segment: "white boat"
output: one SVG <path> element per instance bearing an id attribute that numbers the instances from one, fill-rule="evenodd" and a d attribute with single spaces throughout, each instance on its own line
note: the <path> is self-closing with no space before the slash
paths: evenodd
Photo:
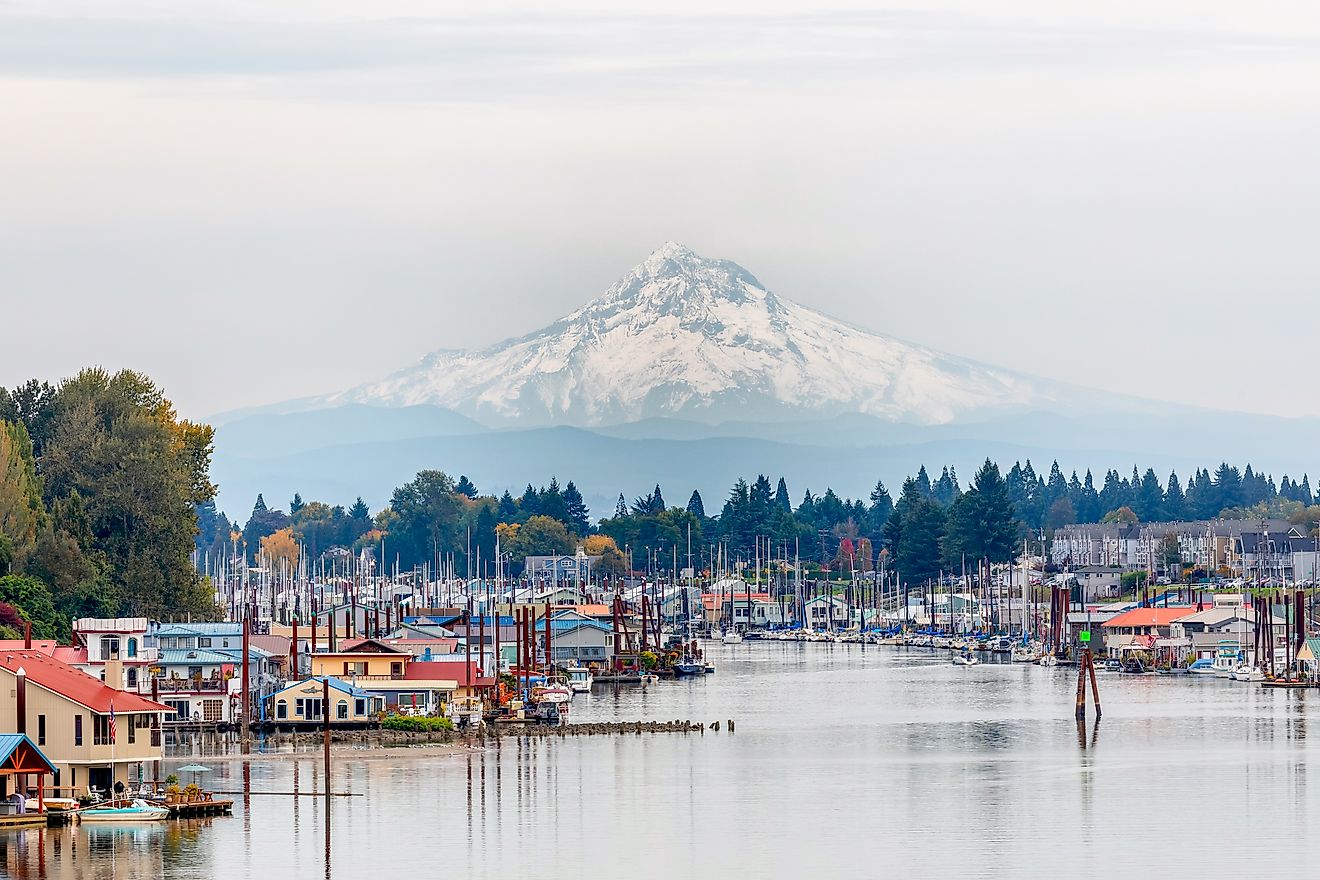
<path id="1" fill-rule="evenodd" d="M 531 691 L 532 703 L 548 703 L 565 704 L 570 702 L 573 694 L 568 685 L 558 682 L 552 682 L 545 685 L 534 686 Z"/>
<path id="2" fill-rule="evenodd" d="M 742 643 L 744 641 L 743 636 L 736 632 L 731 630 L 723 635 L 722 639 L 722 643 L 727 645 L 738 644 Z"/>
<path id="3" fill-rule="evenodd" d="M 955 653 L 952 658 L 953 665 L 964 666 L 964 667 L 978 665 L 981 661 L 969 652 Z"/>
<path id="4" fill-rule="evenodd" d="M 1053 667 L 1057 666 L 1059 662 L 1057 657 L 1052 653 L 1047 652 L 1042 654 L 1037 662 L 1038 665 L 1048 667 Z"/>
<path id="5" fill-rule="evenodd" d="M 130 802 L 114 802 L 99 806 L 95 806 L 82 810 L 79 815 L 82 822 L 128 822 L 161 821 L 169 818 L 170 812 L 168 808 L 155 806 L 140 799 L 135 799 Z"/>
<path id="6" fill-rule="evenodd" d="M 1018 662 L 1027 663 L 1035 662 L 1037 658 L 1035 653 L 1028 646 L 1020 645 L 1015 645 L 1012 649 L 1010 655 L 1011 662 L 1018 663 Z"/>
<path id="7" fill-rule="evenodd" d="M 641 683 L 643 687 L 658 683 L 659 679 L 659 676 L 653 673 L 643 673 L 640 677 Z"/>
<path id="8" fill-rule="evenodd" d="M 1245 682 L 1260 682 L 1265 680 L 1265 675 L 1263 670 L 1244 663 L 1235 668 L 1230 675 L 1233 680 Z"/>
<path id="9" fill-rule="evenodd" d="M 571 667 L 566 670 L 568 688 L 575 693 L 589 693 L 594 683 L 594 676 L 587 667 Z"/>

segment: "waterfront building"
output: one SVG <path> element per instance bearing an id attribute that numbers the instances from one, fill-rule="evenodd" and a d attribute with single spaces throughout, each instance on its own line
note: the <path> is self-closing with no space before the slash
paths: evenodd
<path id="1" fill-rule="evenodd" d="M 103 793 L 112 790 L 117 782 L 129 787 L 154 776 L 154 767 L 162 758 L 162 721 L 169 708 L 131 692 L 118 689 L 39 650 L 5 650 L 0 653 L 0 692 L 9 696 L 10 709 L 3 726 L 15 725 L 11 732 L 28 733 L 54 766 L 53 788 L 64 794 L 80 795 L 94 788 Z M 19 703 L 25 708 L 20 719 L 16 713 Z"/>
<path id="2" fill-rule="evenodd" d="M 571 610 L 563 610 L 549 620 L 550 627 L 552 662 L 556 664 L 602 665 L 606 666 L 612 663 L 615 653 L 614 631 L 611 627 Z M 546 620 L 540 619 L 536 626 L 537 651 L 543 657 L 545 649 Z"/>
<path id="3" fill-rule="evenodd" d="M 316 676 L 289 683 L 269 696 L 266 701 L 266 715 L 278 725 L 299 726 L 318 726 L 324 723 L 324 683 L 329 683 L 330 723 L 332 727 L 364 726 L 385 710 L 385 699 L 348 683 L 336 677 Z"/>
<path id="4" fill-rule="evenodd" d="M 1153 649 L 1157 647 L 1180 647 L 1168 641 L 1173 638 L 1171 631 L 1172 623 L 1197 612 L 1195 606 L 1165 606 L 1161 607 L 1137 607 L 1115 616 L 1101 625 L 1105 635 L 1104 646 L 1110 653 L 1116 653 L 1125 646 L 1136 644 Z"/>
<path id="5" fill-rule="evenodd" d="M 818 596 L 804 603 L 804 624 L 808 629 L 816 631 L 834 630 L 847 628 L 853 616 L 852 610 L 843 598 L 836 596 Z"/>

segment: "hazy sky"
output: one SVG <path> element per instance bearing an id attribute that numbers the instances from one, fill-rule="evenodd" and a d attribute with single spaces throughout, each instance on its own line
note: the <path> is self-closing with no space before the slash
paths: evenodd
<path id="1" fill-rule="evenodd" d="M 667 238 L 743 264 L 777 293 L 881 331 L 1010 367 L 1103 388 L 1236 409 L 1320 414 L 1315 345 L 1320 312 L 1320 13 L 1314 2 L 926 2 L 902 6 L 701 0 L 628 7 L 620 2 L 435 4 L 395 2 L 63 3 L 56 0 L 0 0 L 0 382 L 65 375 L 90 362 L 149 370 L 190 416 L 345 387 L 401 367 L 433 348 L 479 346 L 536 328 L 594 296 Z"/>

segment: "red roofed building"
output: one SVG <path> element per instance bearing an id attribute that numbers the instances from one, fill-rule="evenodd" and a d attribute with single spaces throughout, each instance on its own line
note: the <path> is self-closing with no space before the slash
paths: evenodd
<path id="1" fill-rule="evenodd" d="M 1196 607 L 1192 606 L 1138 607 L 1115 616 L 1102 624 L 1105 635 L 1105 647 L 1111 651 L 1116 651 L 1127 645 L 1139 642 L 1154 646 L 1155 640 L 1171 638 L 1171 625 L 1179 619 L 1197 613 Z"/>
<path id="2" fill-rule="evenodd" d="M 34 646 L 33 650 L 0 649 L 0 693 L 16 695 L 0 704 L 0 732 L 26 733 L 56 768 L 53 786 L 61 796 L 76 796 L 94 788 L 107 793 L 116 782 L 135 787 L 140 780 L 155 778 L 155 766 L 162 758 L 161 724 L 168 707 L 133 693 L 117 689 L 55 658 Z"/>

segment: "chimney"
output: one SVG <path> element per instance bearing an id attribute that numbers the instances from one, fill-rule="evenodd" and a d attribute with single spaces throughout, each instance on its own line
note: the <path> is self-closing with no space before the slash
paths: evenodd
<path id="1" fill-rule="evenodd" d="M 25 621 L 25 650 L 31 650 L 32 646 L 32 641 L 31 634 L 32 636 L 31 622 L 29 621 Z"/>
<path id="2" fill-rule="evenodd" d="M 124 674 L 122 661 L 118 660 L 107 660 L 104 667 L 105 677 L 105 682 L 108 686 L 118 690 L 124 690 Z"/>
<path id="3" fill-rule="evenodd" d="M 20 734 L 26 734 L 26 671 L 21 665 L 16 672 L 16 711 L 17 717 L 16 732 Z"/>

